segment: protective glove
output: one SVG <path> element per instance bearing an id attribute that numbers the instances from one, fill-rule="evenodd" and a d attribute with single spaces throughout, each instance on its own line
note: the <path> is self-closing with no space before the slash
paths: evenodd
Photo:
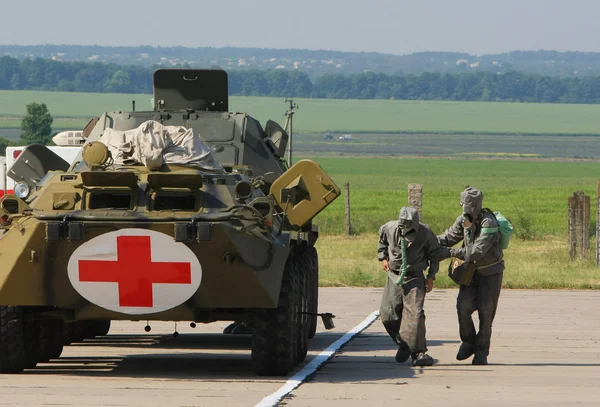
<path id="1" fill-rule="evenodd" d="M 434 280 L 430 278 L 427 278 L 426 281 L 425 287 L 425 291 L 428 293 L 432 291 L 434 283 Z"/>
<path id="2" fill-rule="evenodd" d="M 459 249 L 455 248 L 450 248 L 449 251 L 450 257 L 457 257 L 459 253 Z"/>
<path id="3" fill-rule="evenodd" d="M 442 247 L 438 250 L 437 255 L 437 259 L 438 261 L 442 261 L 451 257 L 452 257 L 451 253 L 449 248 L 445 247 Z"/>

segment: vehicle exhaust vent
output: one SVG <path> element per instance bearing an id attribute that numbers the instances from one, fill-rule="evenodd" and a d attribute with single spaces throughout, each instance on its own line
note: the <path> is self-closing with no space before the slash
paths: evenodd
<path id="1" fill-rule="evenodd" d="M 2 208 L 8 212 L 9 213 L 14 214 L 18 213 L 19 204 L 17 200 L 5 198 L 2 203 Z"/>
<path id="2" fill-rule="evenodd" d="M 131 207 L 131 193 L 115 192 L 94 192 L 90 194 L 88 205 L 88 209 L 100 209 L 123 210 L 129 210 Z"/>
<path id="3" fill-rule="evenodd" d="M 154 205 L 153 209 L 157 211 L 177 210 L 186 211 L 195 211 L 196 207 L 196 198 L 194 195 L 176 194 L 158 194 L 154 199 Z"/>

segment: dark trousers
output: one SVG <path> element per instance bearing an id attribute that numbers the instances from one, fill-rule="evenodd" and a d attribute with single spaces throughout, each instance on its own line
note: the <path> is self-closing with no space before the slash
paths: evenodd
<path id="1" fill-rule="evenodd" d="M 503 273 L 486 276 L 475 275 L 470 285 L 466 287 L 461 285 L 457 299 L 457 308 L 460 336 L 462 341 L 474 346 L 475 353 L 481 353 L 488 357 L 492 332 L 492 325 L 496 312 L 502 285 Z M 479 331 L 476 332 L 472 317 L 473 312 L 478 311 L 479 323 Z"/>
<path id="2" fill-rule="evenodd" d="M 388 272 L 388 277 L 382 299 L 380 310 L 380 317 L 385 328 L 392 339 L 399 345 L 406 344 L 412 353 L 418 353 L 427 351 L 426 342 L 425 315 L 423 308 L 425 296 L 425 280 L 423 274 L 418 272 L 416 276 L 405 277 L 403 285 L 396 285 L 395 282 L 398 277 L 393 274 Z"/>

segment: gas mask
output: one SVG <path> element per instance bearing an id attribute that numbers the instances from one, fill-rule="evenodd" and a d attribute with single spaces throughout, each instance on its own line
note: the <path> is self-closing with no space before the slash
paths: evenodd
<path id="1" fill-rule="evenodd" d="M 413 241 L 415 239 L 419 226 L 419 217 L 418 212 L 416 209 L 409 207 L 403 207 L 400 212 L 398 222 L 399 231 L 401 235 L 409 241 Z"/>
<path id="2" fill-rule="evenodd" d="M 482 207 L 483 199 L 483 195 L 480 191 L 475 188 L 471 187 L 467 187 L 461 194 L 460 204 L 462 208 L 463 227 L 468 230 L 471 229 L 473 224 L 481 211 Z"/>
<path id="3" fill-rule="evenodd" d="M 462 219 L 463 217 L 463 227 L 468 230 L 472 228 L 473 222 L 473 210 L 472 206 L 461 202 L 460 205 L 462 206 L 463 210 Z"/>
<path id="4" fill-rule="evenodd" d="M 401 219 L 399 222 L 399 226 L 401 235 L 405 237 L 410 233 L 413 233 L 414 231 L 412 228 L 412 222 L 409 220 L 405 219 Z"/>

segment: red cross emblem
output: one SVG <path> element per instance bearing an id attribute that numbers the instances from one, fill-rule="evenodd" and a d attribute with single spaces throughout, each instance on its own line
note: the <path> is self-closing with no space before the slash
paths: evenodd
<path id="1" fill-rule="evenodd" d="M 71 256 L 68 263 L 68 274 L 70 282 L 76 291 L 89 302 L 110 310 L 131 314 L 143 314 L 159 312 L 173 308 L 188 300 L 199 288 L 202 276 L 202 268 L 195 253 L 185 244 L 174 241 L 173 237 L 156 231 L 144 229 L 122 229 L 100 235 L 82 244 Z"/>
<path id="2" fill-rule="evenodd" d="M 153 307 L 153 284 L 159 283 L 168 284 L 191 284 L 191 268 L 189 263 L 179 262 L 152 262 L 151 253 L 150 236 L 117 236 L 117 249 L 118 257 L 117 261 L 86 260 L 79 260 L 79 279 L 83 282 L 118 282 L 119 296 L 119 305 L 125 307 Z"/>

